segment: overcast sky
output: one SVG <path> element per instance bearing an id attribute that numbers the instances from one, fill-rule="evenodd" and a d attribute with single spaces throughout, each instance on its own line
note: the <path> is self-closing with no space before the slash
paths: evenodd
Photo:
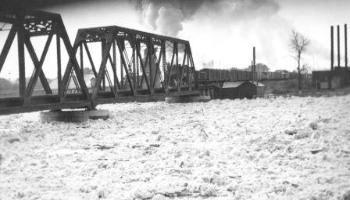
<path id="1" fill-rule="evenodd" d="M 244 0 L 149 0 L 145 1 L 133 0 L 110 0 L 101 0 L 97 1 L 76 1 L 75 3 L 50 6 L 45 5 L 44 10 L 60 13 L 63 19 L 70 36 L 72 42 L 78 28 L 112 25 L 118 25 L 182 38 L 190 41 L 195 62 L 197 68 L 201 68 L 209 63 L 214 63 L 212 67 L 219 68 L 245 68 L 250 64 L 252 57 L 252 47 L 257 46 L 257 62 L 265 63 L 273 70 L 280 69 L 295 70 L 296 63 L 289 48 L 289 41 L 291 30 L 294 29 L 303 34 L 312 41 L 302 63 L 308 64 L 313 70 L 329 68 L 330 25 L 341 24 L 341 36 L 343 40 L 343 26 L 350 17 L 350 0 L 344 0 Z M 341 43 L 342 55 L 344 45 Z"/>

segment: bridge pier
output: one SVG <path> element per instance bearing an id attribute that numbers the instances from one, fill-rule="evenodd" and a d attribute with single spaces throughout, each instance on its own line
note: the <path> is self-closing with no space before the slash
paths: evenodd
<path id="1" fill-rule="evenodd" d="M 184 93 L 186 92 L 172 94 L 165 97 L 165 102 L 168 103 L 183 103 L 200 102 L 205 102 L 210 101 L 210 98 L 209 98 L 205 96 L 201 96 L 199 92 L 193 92 L 193 91 L 189 93 Z"/>
<path id="2" fill-rule="evenodd" d="M 79 123 L 87 121 L 90 119 L 94 120 L 101 119 L 105 120 L 109 118 L 111 113 L 107 110 L 59 110 L 57 111 L 45 111 L 40 113 L 40 118 L 42 122 L 66 122 Z"/>

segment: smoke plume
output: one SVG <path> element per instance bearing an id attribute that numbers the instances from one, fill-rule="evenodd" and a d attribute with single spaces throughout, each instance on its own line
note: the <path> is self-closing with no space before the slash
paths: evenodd
<path id="1" fill-rule="evenodd" d="M 234 21 L 253 19 L 258 16 L 269 16 L 275 14 L 279 9 L 279 5 L 273 0 L 137 0 L 138 7 L 142 14 L 142 20 L 145 24 L 150 26 L 158 32 L 176 37 L 183 28 L 183 23 L 192 19 L 196 16 L 201 15 L 200 18 L 208 17 L 215 21 L 216 19 L 222 23 L 225 21 L 228 23 Z"/>

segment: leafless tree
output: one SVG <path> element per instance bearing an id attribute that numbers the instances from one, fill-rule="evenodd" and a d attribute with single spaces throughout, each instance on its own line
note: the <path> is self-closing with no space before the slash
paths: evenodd
<path id="1" fill-rule="evenodd" d="M 311 71 L 311 67 L 307 64 L 303 64 L 301 69 L 301 73 L 302 75 L 306 75 L 310 73 Z"/>
<path id="2" fill-rule="evenodd" d="M 297 63 L 298 81 L 298 89 L 301 90 L 302 86 L 301 84 L 302 80 L 302 74 L 301 61 L 302 55 L 306 50 L 309 44 L 310 44 L 310 40 L 300 33 L 294 30 L 292 30 L 292 32 L 290 40 L 290 47 L 294 54 L 294 58 L 296 59 Z"/>

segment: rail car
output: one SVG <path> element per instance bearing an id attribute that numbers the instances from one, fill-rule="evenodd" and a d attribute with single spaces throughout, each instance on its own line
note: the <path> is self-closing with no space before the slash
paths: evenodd
<path id="1" fill-rule="evenodd" d="M 203 70 L 196 71 L 197 80 L 201 83 L 205 82 L 210 83 L 216 82 L 237 81 L 241 81 L 252 80 L 253 78 L 253 73 L 250 71 L 241 70 L 233 69 L 229 70 L 219 69 L 201 69 Z M 260 81 L 267 80 L 283 80 L 291 78 L 289 77 L 291 76 L 287 73 L 279 72 L 255 72 L 254 75 L 254 79 L 256 79 Z"/>

